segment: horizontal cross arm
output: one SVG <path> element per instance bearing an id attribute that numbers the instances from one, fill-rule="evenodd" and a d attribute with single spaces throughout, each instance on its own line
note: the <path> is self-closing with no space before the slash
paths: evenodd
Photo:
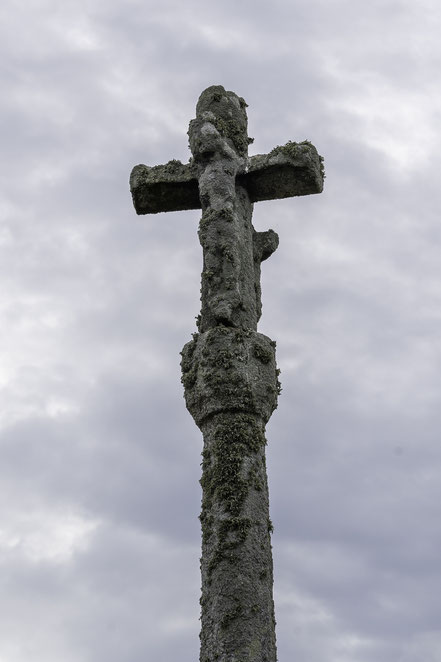
<path id="1" fill-rule="evenodd" d="M 251 202 L 320 193 L 323 188 L 323 172 L 322 159 L 318 154 L 314 146 L 306 141 L 302 143 L 289 142 L 285 146 L 277 147 L 268 154 L 251 156 L 246 162 L 246 166 L 237 176 L 237 183 L 247 189 Z M 130 178 L 130 185 L 134 206 L 137 214 L 148 214 L 201 208 L 196 170 L 189 164 L 183 164 L 179 161 L 171 161 L 166 164 L 152 167 L 139 164 L 133 168 Z"/>
<path id="2" fill-rule="evenodd" d="M 134 167 L 130 176 L 130 188 L 135 209 L 137 214 L 149 214 L 170 211 L 175 211 L 201 208 L 199 197 L 198 180 L 190 164 L 183 164 L 179 161 L 171 161 L 166 164 L 152 167 L 140 164 Z"/>
<path id="3" fill-rule="evenodd" d="M 276 199 L 320 193 L 323 189 L 323 181 L 324 177 L 323 162 L 316 149 L 311 143 L 306 141 L 302 143 L 289 142 L 284 146 L 275 148 L 268 154 L 252 156 L 248 162 L 248 167 L 245 173 L 237 176 L 237 182 L 247 189 L 251 202 L 256 202 L 264 200 Z"/>

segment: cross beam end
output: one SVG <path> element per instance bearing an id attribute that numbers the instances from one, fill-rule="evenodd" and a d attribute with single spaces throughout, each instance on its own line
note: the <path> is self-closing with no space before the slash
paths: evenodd
<path id="1" fill-rule="evenodd" d="M 313 194 L 322 192 L 324 175 L 323 160 L 315 148 L 308 140 L 301 143 L 289 142 L 283 146 L 274 148 L 269 154 L 252 156 L 249 160 L 246 172 L 238 177 L 238 182 L 245 186 L 252 202 Z"/>
<path id="2" fill-rule="evenodd" d="M 236 182 L 246 189 L 252 203 L 264 200 L 276 199 L 320 193 L 323 188 L 324 171 L 322 158 L 311 143 L 305 141 L 301 143 L 289 142 L 285 145 L 274 149 L 269 154 L 256 155 L 244 160 L 244 164 L 237 176 Z M 172 211 L 201 209 L 197 175 L 190 163 L 184 164 L 174 159 L 166 164 L 152 167 L 140 164 L 133 168 L 130 178 L 130 186 L 134 207 L 138 215 Z"/>
<path id="3" fill-rule="evenodd" d="M 135 209 L 138 215 L 201 208 L 199 197 L 198 182 L 190 164 L 183 164 L 179 161 L 173 160 L 166 164 L 152 167 L 141 164 L 134 167 L 130 176 L 130 188 Z"/>

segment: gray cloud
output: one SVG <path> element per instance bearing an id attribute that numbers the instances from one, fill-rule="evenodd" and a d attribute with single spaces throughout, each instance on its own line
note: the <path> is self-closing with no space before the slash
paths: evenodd
<path id="1" fill-rule="evenodd" d="M 441 288 L 438 166 L 440 95 L 438 90 L 440 9 L 432 1 L 348 2 L 171 2 L 55 2 L 40 0 L 23 7 L 3 2 L 0 38 L 2 55 L 0 233 L 2 274 L 0 387 L 2 396 L 0 439 L 2 500 L 0 524 L 1 606 L 0 657 L 8 662 L 39 661 L 95 662 L 99 660 L 196 659 L 198 645 L 200 436 L 184 406 L 179 378 L 179 351 L 195 329 L 202 257 L 197 237 L 197 211 L 136 218 L 131 205 L 127 176 L 135 163 L 155 164 L 189 157 L 186 132 L 200 91 L 217 82 L 246 97 L 253 154 L 290 140 L 311 139 L 325 157 L 327 177 L 323 195 L 256 204 L 253 218 L 258 229 L 274 228 L 282 238 L 278 251 L 264 266 L 262 332 L 276 339 L 283 389 L 279 407 L 268 427 L 268 462 L 274 538 L 276 608 L 279 657 L 316 662 L 438 661 L 440 654 L 439 525 L 440 333 Z"/>

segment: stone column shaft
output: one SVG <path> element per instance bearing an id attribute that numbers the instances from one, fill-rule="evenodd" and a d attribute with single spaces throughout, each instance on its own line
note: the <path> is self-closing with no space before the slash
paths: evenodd
<path id="1" fill-rule="evenodd" d="M 183 380 L 187 406 L 201 430 L 204 440 L 201 485 L 203 490 L 201 519 L 202 533 L 201 662 L 276 662 L 272 558 L 270 536 L 272 526 L 269 516 L 268 493 L 265 458 L 265 425 L 276 405 L 279 386 L 275 358 L 275 343 L 265 336 L 254 331 L 222 326 L 217 326 L 195 336 L 185 347 L 182 353 Z"/>

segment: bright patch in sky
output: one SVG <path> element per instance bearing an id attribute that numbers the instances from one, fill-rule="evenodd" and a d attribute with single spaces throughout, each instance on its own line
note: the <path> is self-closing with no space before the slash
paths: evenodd
<path id="1" fill-rule="evenodd" d="M 0 554 L 11 552 L 20 555 L 33 562 L 46 562 L 62 563 L 67 562 L 78 552 L 86 548 L 90 536 L 98 525 L 97 521 L 90 520 L 78 514 L 54 510 L 45 510 L 26 513 L 22 513 L 14 520 L 0 528 Z"/>
<path id="2" fill-rule="evenodd" d="M 439 114 L 441 110 L 441 92 L 437 83 L 428 83 L 416 89 L 411 90 L 377 71 L 355 71 L 351 68 L 347 68 L 336 58 L 329 58 L 325 66 L 328 75 L 334 79 L 340 93 L 327 100 L 329 107 L 333 114 L 340 114 L 342 122 L 339 129 L 346 139 L 356 139 L 378 151 L 395 167 L 408 173 L 425 165 L 439 145 Z"/>

